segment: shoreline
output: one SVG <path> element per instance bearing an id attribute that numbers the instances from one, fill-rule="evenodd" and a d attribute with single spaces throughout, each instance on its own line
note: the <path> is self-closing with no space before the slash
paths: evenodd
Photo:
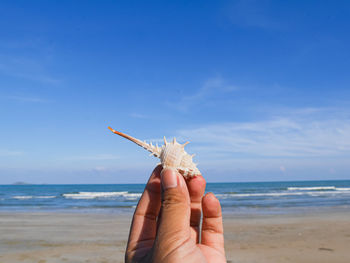
<path id="1" fill-rule="evenodd" d="M 0 262 L 37 262 L 44 263 L 67 262 L 124 262 L 124 254 L 132 215 L 85 213 L 29 212 L 0 212 Z M 316 262 L 332 262 L 336 263 L 349 262 L 350 254 L 348 247 L 350 240 L 350 210 L 343 211 L 280 215 L 250 215 L 244 216 L 228 214 L 223 214 L 225 239 L 225 249 L 228 262 Z"/>
<path id="2" fill-rule="evenodd" d="M 299 207 L 283 207 L 267 208 L 259 207 L 261 208 L 240 209 L 229 207 L 223 207 L 222 210 L 223 215 L 243 218 L 247 217 L 280 216 L 286 216 L 309 215 L 331 213 L 346 213 L 350 211 L 350 205 L 339 205 L 337 206 L 321 206 Z M 75 208 L 49 209 L 14 209 L 12 210 L 8 209 L 0 210 L 0 214 L 46 214 L 44 213 L 53 214 L 76 214 L 107 215 L 111 215 L 132 216 L 136 207 L 137 206 L 132 207 L 104 208 L 99 209 L 97 208 L 83 208 L 79 209 Z"/>

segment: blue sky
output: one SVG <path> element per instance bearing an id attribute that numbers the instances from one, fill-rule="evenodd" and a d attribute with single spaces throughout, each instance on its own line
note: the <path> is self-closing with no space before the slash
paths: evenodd
<path id="1" fill-rule="evenodd" d="M 0 184 L 22 181 L 33 183 L 144 183 L 158 161 L 142 149 L 110 132 L 107 125 L 146 141 L 160 142 L 163 135 L 170 139 L 175 136 L 180 142 L 191 141 L 186 148 L 189 153 L 197 153 L 195 160 L 207 181 L 254 181 L 289 180 L 350 179 L 350 33 L 350 3 L 346 1 L 0 1 Z"/>

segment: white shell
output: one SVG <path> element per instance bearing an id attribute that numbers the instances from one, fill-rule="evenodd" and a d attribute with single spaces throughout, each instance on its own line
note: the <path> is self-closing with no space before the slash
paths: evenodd
<path id="1" fill-rule="evenodd" d="M 133 137 L 115 130 L 110 127 L 108 127 L 112 132 L 121 136 L 133 142 L 147 150 L 154 156 L 159 158 L 164 169 L 165 168 L 175 168 L 181 174 L 186 178 L 190 178 L 201 174 L 196 165 L 192 160 L 194 155 L 189 155 L 183 148 L 189 143 L 181 144 L 177 143 L 175 137 L 172 142 L 167 142 L 164 136 L 164 145 L 161 147 L 155 146 L 150 143 L 143 142 Z"/>

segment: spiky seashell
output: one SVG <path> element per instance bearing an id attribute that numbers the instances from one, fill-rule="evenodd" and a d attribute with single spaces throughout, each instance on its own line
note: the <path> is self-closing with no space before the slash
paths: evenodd
<path id="1" fill-rule="evenodd" d="M 167 142 L 164 136 L 164 145 L 161 147 L 155 146 L 150 143 L 149 144 L 133 137 L 123 133 L 115 130 L 110 127 L 108 127 L 112 132 L 121 136 L 133 142 L 147 150 L 154 156 L 159 158 L 164 169 L 165 168 L 175 168 L 181 174 L 186 178 L 190 178 L 201 174 L 196 165 L 192 160 L 194 155 L 190 155 L 183 149 L 189 142 L 183 144 L 179 144 L 174 137 L 173 142 Z"/>

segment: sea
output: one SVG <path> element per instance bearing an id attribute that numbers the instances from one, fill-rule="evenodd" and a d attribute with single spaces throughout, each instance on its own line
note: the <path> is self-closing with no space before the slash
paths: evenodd
<path id="1" fill-rule="evenodd" d="M 326 211 L 334 209 L 350 211 L 350 180 L 337 180 L 333 181 L 306 181 L 272 182 L 226 183 L 207 183 L 206 192 L 213 192 L 218 198 L 222 206 L 223 213 L 240 215 L 253 214 L 281 214 Z M 45 211 L 81 213 L 132 213 L 135 208 L 144 188 L 145 184 L 78 184 L 70 185 L 0 185 L 0 212 L 36 212 Z"/>

